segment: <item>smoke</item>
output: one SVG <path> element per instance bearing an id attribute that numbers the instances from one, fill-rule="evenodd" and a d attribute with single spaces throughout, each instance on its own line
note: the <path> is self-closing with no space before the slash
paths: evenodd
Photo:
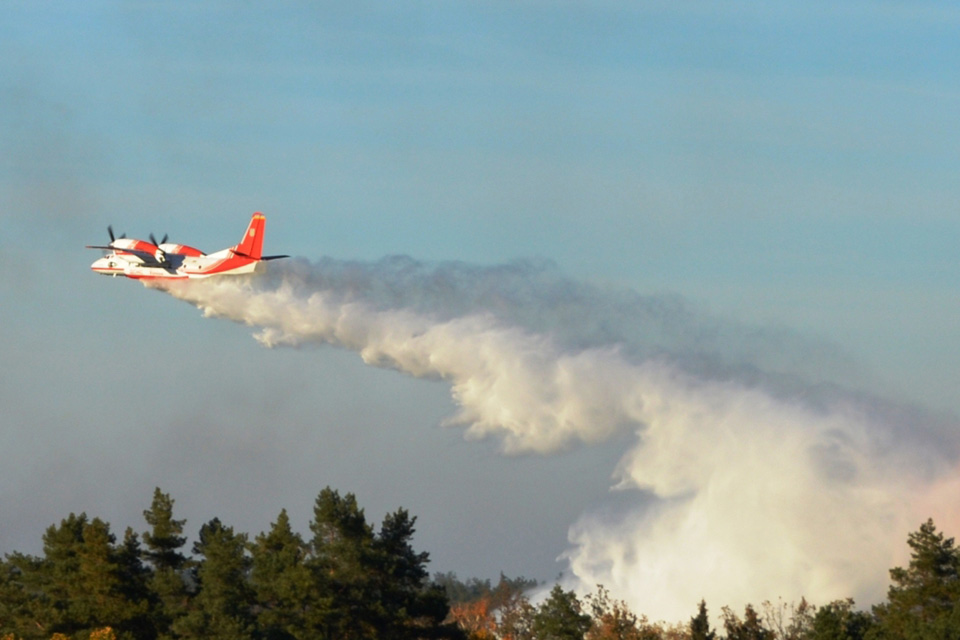
<path id="1" fill-rule="evenodd" d="M 367 364 L 448 382 L 457 410 L 447 424 L 464 426 L 467 438 L 497 438 L 504 453 L 550 454 L 569 447 L 600 442 L 622 433 L 636 439 L 612 473 L 614 488 L 637 500 L 585 513 L 569 530 L 569 585 L 588 591 L 599 582 L 640 611 L 669 621 L 687 618 L 702 597 L 715 607 L 780 598 L 821 602 L 851 596 L 863 604 L 882 599 L 891 563 L 901 556 L 906 533 L 930 513 L 917 513 L 918 505 L 931 506 L 930 496 L 956 485 L 957 442 L 950 421 L 837 385 L 856 370 L 833 346 L 802 338 L 784 329 L 764 329 L 718 320 L 671 296 L 647 296 L 572 281 L 547 264 L 519 263 L 489 268 L 453 263 L 427 265 L 404 257 L 371 263 L 333 261 L 273 263 L 267 274 L 165 284 L 163 290 L 200 308 L 204 314 L 258 327 L 257 340 L 269 347 L 322 343 L 357 351 Z"/>

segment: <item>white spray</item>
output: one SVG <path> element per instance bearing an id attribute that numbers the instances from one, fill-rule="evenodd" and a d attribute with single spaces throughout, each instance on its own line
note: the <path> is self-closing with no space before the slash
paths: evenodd
<path id="1" fill-rule="evenodd" d="M 671 621 L 688 618 L 702 597 L 715 607 L 774 599 L 826 601 L 852 595 L 863 605 L 883 598 L 890 564 L 899 557 L 906 533 L 928 515 L 915 507 L 950 475 L 958 447 L 949 427 L 923 413 L 812 380 L 841 376 L 848 364 L 832 356 L 830 349 L 785 332 L 743 327 L 696 313 L 678 299 L 607 290 L 566 279 L 549 266 L 524 263 L 484 268 L 455 263 L 425 265 L 403 257 L 370 264 L 332 261 L 273 263 L 269 275 L 177 283 L 164 289 L 211 315 L 261 328 L 256 338 L 266 346 L 324 343 L 355 350 L 366 363 L 449 382 L 458 411 L 447 422 L 465 426 L 469 437 L 498 437 L 506 453 L 532 452 L 549 455 L 575 442 L 597 443 L 619 433 L 636 433 L 636 443 L 613 472 L 617 488 L 644 492 L 636 508 L 585 514 L 570 528 L 570 586 L 590 590 L 599 583 L 643 613 Z"/>

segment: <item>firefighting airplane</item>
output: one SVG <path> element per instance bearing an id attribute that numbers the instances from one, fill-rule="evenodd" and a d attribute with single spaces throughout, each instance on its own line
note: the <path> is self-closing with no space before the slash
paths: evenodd
<path id="1" fill-rule="evenodd" d="M 111 241 L 107 246 L 87 245 L 87 248 L 100 249 L 108 252 L 90 266 L 97 273 L 112 276 L 122 275 L 134 279 L 175 279 L 204 278 L 217 275 L 253 273 L 259 264 L 265 261 L 289 257 L 285 255 L 262 256 L 265 216 L 258 212 L 253 214 L 247 230 L 239 244 L 208 255 L 197 249 L 186 245 L 167 243 L 167 235 L 158 243 L 151 232 L 150 242 L 126 237 L 115 238 L 112 227 L 107 226 Z"/>

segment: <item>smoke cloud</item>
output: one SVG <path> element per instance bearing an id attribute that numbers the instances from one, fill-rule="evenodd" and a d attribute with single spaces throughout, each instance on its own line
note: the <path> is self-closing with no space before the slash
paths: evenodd
<path id="1" fill-rule="evenodd" d="M 600 582 L 639 611 L 671 622 L 689 617 L 702 597 L 715 608 L 778 598 L 822 602 L 851 595 L 864 605 L 884 597 L 888 568 L 903 555 L 905 535 L 943 503 L 934 498 L 956 484 L 958 444 L 953 421 L 847 389 L 837 384 L 856 369 L 835 347 L 779 329 L 762 329 L 716 319 L 671 296 L 648 296 L 581 283 L 565 277 L 549 264 L 521 263 L 483 268 L 459 263 L 425 264 L 406 258 L 390 258 L 374 263 L 299 260 L 271 264 L 267 274 L 163 284 L 163 290 L 198 307 L 206 315 L 258 327 L 257 340 L 269 347 L 327 344 L 356 351 L 366 363 L 448 383 L 458 411 L 446 422 L 464 427 L 468 438 L 497 438 L 504 453 L 548 454 L 625 434 L 636 440 L 612 472 L 614 488 L 638 499 L 584 514 L 569 530 L 569 586 L 589 591 Z"/>

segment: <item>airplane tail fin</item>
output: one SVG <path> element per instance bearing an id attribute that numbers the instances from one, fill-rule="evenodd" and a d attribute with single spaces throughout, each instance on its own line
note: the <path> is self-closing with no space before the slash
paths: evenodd
<path id="1" fill-rule="evenodd" d="M 256 260 L 260 260 L 262 256 L 262 249 L 265 224 L 265 217 L 262 213 L 258 212 L 253 214 L 251 220 L 242 240 L 233 248 L 233 252 Z"/>

